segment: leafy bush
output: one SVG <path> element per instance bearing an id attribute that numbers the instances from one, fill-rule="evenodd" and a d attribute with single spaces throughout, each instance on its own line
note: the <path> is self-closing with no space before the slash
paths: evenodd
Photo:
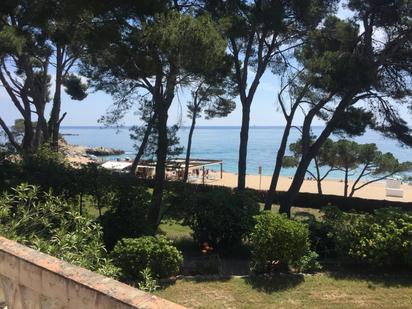
<path id="1" fill-rule="evenodd" d="M 187 183 L 179 182 L 172 182 L 167 184 L 167 188 L 165 196 L 165 202 L 170 206 L 166 208 L 164 213 L 164 217 L 172 218 L 176 220 L 184 220 L 189 221 L 188 218 L 191 218 L 193 214 L 193 205 L 195 205 L 196 197 L 198 193 L 195 185 Z"/>
<path id="2" fill-rule="evenodd" d="M 71 177 L 71 169 L 66 159 L 63 154 L 51 150 L 50 145 L 44 144 L 34 153 L 26 154 L 23 158 L 21 165 L 23 173 L 22 177 L 23 177 L 22 181 L 39 186 L 41 189 L 46 191 L 52 189 L 55 194 L 62 194 L 70 190 L 71 186 L 77 180 Z"/>
<path id="3" fill-rule="evenodd" d="M 196 194 L 192 211 L 193 215 L 189 220 L 189 224 L 193 231 L 195 240 L 200 243 L 207 242 L 212 244 L 217 247 L 232 246 L 239 244 L 249 234 L 255 223 L 254 216 L 259 213 L 259 206 L 256 201 L 255 196 L 248 192 L 242 192 L 234 193 L 229 190 L 218 189 L 211 192 L 201 193 Z"/>
<path id="4" fill-rule="evenodd" d="M 146 219 L 147 212 L 150 206 L 150 195 L 144 187 L 135 187 L 129 187 L 116 193 L 111 202 L 111 206 L 101 218 L 104 234 L 104 241 L 107 249 L 112 250 L 116 243 L 123 238 L 136 238 L 146 234 L 150 231 Z"/>
<path id="5" fill-rule="evenodd" d="M 335 238 L 330 237 L 333 230 L 339 228 L 342 233 L 340 233 L 339 237 L 343 238 L 347 236 L 347 230 L 351 229 L 353 225 L 348 225 L 342 222 L 341 219 L 344 213 L 336 207 L 329 207 L 322 208 L 321 212 L 323 213 L 322 221 L 315 218 L 307 221 L 309 227 L 311 248 L 321 256 L 321 257 L 336 258 L 338 254 L 338 252 L 342 247 L 338 248 L 336 242 Z M 351 245 L 350 240 L 348 238 L 346 247 Z M 356 220 L 356 217 L 352 217 L 351 216 L 352 220 Z M 339 245 L 342 246 L 342 243 Z"/>
<path id="6" fill-rule="evenodd" d="M 177 274 L 183 261 L 183 257 L 180 251 L 178 251 L 171 241 L 162 236 L 144 236 L 139 238 L 125 238 L 119 241 L 114 248 L 112 255 L 115 265 L 121 269 L 122 277 L 126 280 L 134 282 L 143 280 L 142 272 L 147 268 L 150 270 L 154 278 L 166 278 Z"/>
<path id="7" fill-rule="evenodd" d="M 44 143 L 39 147 L 35 153 L 27 155 L 24 159 L 25 163 L 27 164 L 31 164 L 39 166 L 42 165 L 42 166 L 54 164 L 59 165 L 64 165 L 68 164 L 68 163 L 65 157 L 62 153 L 52 150 L 50 144 L 48 143 Z"/>
<path id="8" fill-rule="evenodd" d="M 252 231 L 250 239 L 252 246 L 252 268 L 256 273 L 269 272 L 275 270 L 286 270 L 290 266 L 295 266 L 309 250 L 309 231 L 307 225 L 297 221 L 290 220 L 285 215 L 274 214 L 270 212 L 265 212 L 255 217 L 257 222 Z"/>
<path id="9" fill-rule="evenodd" d="M 384 209 L 376 210 L 374 214 L 368 214 L 362 215 L 348 214 L 335 210 L 337 215 L 334 217 L 328 217 L 325 221 L 330 227 L 331 231 L 328 236 L 336 243 L 337 251 L 339 255 L 350 260 L 352 262 L 368 265 L 374 267 L 412 266 L 412 214 L 395 208 L 388 208 Z"/>
<path id="10" fill-rule="evenodd" d="M 150 268 L 146 268 L 140 272 L 142 279 L 138 284 L 138 288 L 141 290 L 151 293 L 155 292 L 159 287 L 156 279 L 154 279 L 152 274 Z"/>
<path id="11" fill-rule="evenodd" d="M 102 231 L 100 226 L 92 221 L 81 216 L 68 204 L 62 198 L 54 196 L 50 193 L 40 192 L 38 187 L 25 184 L 22 184 L 12 190 L 12 194 L 3 194 L 0 198 L 0 234 L 5 237 L 16 241 L 76 265 L 110 276 L 116 276 L 117 270 L 108 258 L 102 240 Z"/>
<path id="12" fill-rule="evenodd" d="M 301 258 L 296 264 L 296 265 L 299 270 L 299 271 L 308 273 L 309 272 L 314 272 L 318 271 L 322 269 L 322 267 L 318 260 L 319 256 L 317 252 L 310 250 L 304 255 Z"/>

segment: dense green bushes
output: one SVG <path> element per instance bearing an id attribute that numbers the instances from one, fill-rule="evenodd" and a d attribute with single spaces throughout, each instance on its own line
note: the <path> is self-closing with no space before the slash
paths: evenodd
<path id="1" fill-rule="evenodd" d="M 164 213 L 168 217 L 182 221 L 192 228 L 195 241 L 199 243 L 207 242 L 220 253 L 230 251 L 235 246 L 246 243 L 243 247 L 248 253 L 243 256 L 249 256 L 249 243 L 253 250 L 253 266 L 257 273 L 290 267 L 304 272 L 318 268 L 317 254 L 325 258 L 378 268 L 395 266 L 412 267 L 412 214 L 398 209 L 384 209 L 365 214 L 345 213 L 335 208 L 325 208 L 322 220 L 312 219 L 309 225 L 311 231 L 308 235 L 306 226 L 298 222 L 288 220 L 284 217 L 266 213 L 255 217 L 259 213 L 258 198 L 249 191 L 237 193 L 231 189 L 191 185 L 179 183 L 168 183 Z M 107 258 L 102 240 L 110 251 L 120 239 L 141 237 L 152 233 L 145 220 L 150 203 L 149 187 L 130 175 L 114 175 L 93 165 L 77 169 L 69 167 L 60 156 L 43 150 L 22 162 L 12 163 L 7 160 L 0 160 L 0 188 L 8 191 L 0 199 L 0 233 L 9 238 L 14 239 L 78 265 L 112 275 L 116 271 Z M 83 199 L 89 208 L 93 205 L 106 211 L 97 221 L 103 225 L 103 233 L 99 224 L 80 216 L 75 209 L 81 209 Z M 145 280 L 150 283 L 150 276 L 157 278 L 162 275 L 151 265 L 141 265 L 128 280 Z M 23 185 L 13 189 L 11 188 L 22 181 L 28 181 L 41 187 Z M 51 189 L 61 197 L 56 197 L 48 193 L 40 193 Z M 129 253 L 123 248 L 122 258 Z M 165 254 L 159 249 L 159 255 Z M 162 244 L 168 248 L 169 244 Z"/>
<path id="2" fill-rule="evenodd" d="M 150 205 L 150 195 L 144 187 L 132 186 L 131 187 L 125 188 L 114 195 L 109 208 L 101 218 L 104 234 L 104 241 L 108 250 L 112 250 L 117 241 L 123 238 L 136 238 L 143 235 L 148 234 L 150 230 L 146 220 L 146 216 Z"/>
<path id="3" fill-rule="evenodd" d="M 229 190 L 215 190 L 211 192 L 198 193 L 192 198 L 191 217 L 187 220 L 193 231 L 195 240 L 200 243 L 207 242 L 219 247 L 228 246 L 232 246 L 240 244 L 242 240 L 246 238 L 255 224 L 253 216 L 259 213 L 259 206 L 254 196 L 248 192 L 233 192 Z"/>
<path id="4" fill-rule="evenodd" d="M 111 263 L 106 254 L 102 239 L 102 231 L 99 225 L 88 219 L 80 216 L 66 201 L 49 193 L 39 192 L 39 187 L 23 184 L 12 190 L 12 194 L 3 194 L 0 198 L 0 234 L 5 237 L 16 241 L 62 259 L 70 263 L 110 276 L 116 276 L 117 270 Z"/>
<path id="5" fill-rule="evenodd" d="M 395 208 L 376 210 L 374 214 L 367 214 L 361 215 L 344 213 L 336 209 L 329 209 L 324 216 L 324 224 L 329 231 L 327 235 L 330 240 L 334 243 L 335 254 L 353 263 L 360 264 L 364 264 L 374 268 L 389 267 L 412 267 L 412 214 Z"/>
<path id="6" fill-rule="evenodd" d="M 269 272 L 276 270 L 286 270 L 291 266 L 296 266 L 299 262 L 309 251 L 309 231 L 307 226 L 300 222 L 288 219 L 285 215 L 274 214 L 270 212 L 264 212 L 256 217 L 256 224 L 252 231 L 250 239 L 252 246 L 252 268 L 256 273 Z"/>
<path id="7" fill-rule="evenodd" d="M 145 270 L 149 269 L 151 274 L 156 278 L 166 278 L 177 274 L 183 261 L 183 256 L 169 240 L 162 236 L 146 236 L 138 238 L 126 238 L 119 241 L 114 248 L 112 254 L 115 265 L 119 267 L 123 278 L 131 282 L 142 281 Z"/>

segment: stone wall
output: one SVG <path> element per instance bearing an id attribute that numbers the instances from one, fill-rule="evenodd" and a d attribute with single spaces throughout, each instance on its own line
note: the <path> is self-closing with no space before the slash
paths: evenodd
<path id="1" fill-rule="evenodd" d="M 117 281 L 92 272 L 82 268 L 74 266 L 51 256 L 39 252 L 4 238 L 0 236 L 0 308 L 17 309 L 62 309 L 99 308 L 106 309 L 159 308 L 177 309 L 183 307 L 126 285 Z"/>

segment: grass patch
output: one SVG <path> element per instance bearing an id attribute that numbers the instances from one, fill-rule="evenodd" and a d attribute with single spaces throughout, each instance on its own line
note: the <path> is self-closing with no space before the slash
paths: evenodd
<path id="1" fill-rule="evenodd" d="M 193 239 L 192 236 L 192 231 L 190 227 L 183 225 L 178 221 L 171 219 L 165 219 L 167 220 L 162 220 L 161 224 L 159 226 L 159 233 L 164 235 L 169 239 L 175 241 L 183 239 Z"/>
<path id="2" fill-rule="evenodd" d="M 217 280 L 185 279 L 177 281 L 175 285 L 170 286 L 155 293 L 159 296 L 191 308 L 332 308 L 410 308 L 412 304 L 412 276 L 386 275 L 370 276 L 366 277 L 353 275 L 339 276 L 322 273 L 317 275 L 301 277 L 297 275 L 280 275 L 267 282 L 262 278 L 236 277 L 223 280 Z"/>
<path id="3" fill-rule="evenodd" d="M 313 219 L 317 219 L 317 220 L 321 219 L 322 215 L 321 211 L 319 209 L 305 208 L 296 207 L 292 207 L 291 211 L 291 215 L 293 219 L 302 220 Z M 273 205 L 271 209 L 272 213 L 279 213 L 279 205 Z M 262 211 L 264 208 L 264 204 L 260 202 L 260 207 Z"/>
<path id="4" fill-rule="evenodd" d="M 161 223 L 158 228 L 158 233 L 163 235 L 167 238 L 173 241 L 175 245 L 180 251 L 187 252 L 197 252 L 200 250 L 198 244 L 194 240 L 192 236 L 192 229 L 186 225 L 182 225 L 180 221 L 175 220 L 171 219 L 164 219 Z"/>

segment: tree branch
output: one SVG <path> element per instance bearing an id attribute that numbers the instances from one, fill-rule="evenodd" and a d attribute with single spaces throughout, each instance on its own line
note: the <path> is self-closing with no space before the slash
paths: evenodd
<path id="1" fill-rule="evenodd" d="M 19 153 L 21 151 L 21 147 L 17 142 L 14 137 L 12 133 L 5 123 L 1 117 L 0 118 L 0 125 L 6 134 L 8 138 L 10 143 L 14 146 Z"/>

